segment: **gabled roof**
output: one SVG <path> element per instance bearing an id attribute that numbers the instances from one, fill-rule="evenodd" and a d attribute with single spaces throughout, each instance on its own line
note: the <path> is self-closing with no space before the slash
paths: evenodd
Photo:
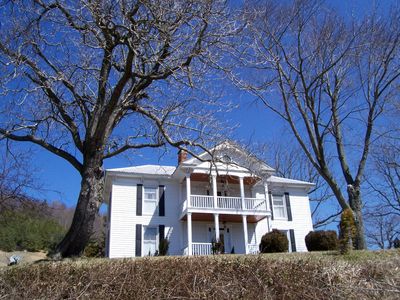
<path id="1" fill-rule="evenodd" d="M 228 154 L 232 159 L 234 164 L 235 162 L 239 165 L 246 168 L 251 169 L 257 167 L 259 171 L 268 172 L 274 172 L 275 170 L 264 162 L 235 143 L 231 141 L 225 141 L 208 150 L 198 155 L 199 158 L 193 157 L 181 163 L 184 166 L 195 166 L 204 163 L 200 160 L 202 159 L 206 160 L 211 158 L 210 153 L 218 157 L 222 157 L 223 155 Z M 235 161 L 235 158 L 238 160 L 240 161 Z"/>
<path id="2" fill-rule="evenodd" d="M 142 165 L 138 166 L 134 166 L 122 168 L 107 169 L 107 172 L 116 173 L 137 174 L 156 175 L 167 176 L 171 176 L 174 172 L 176 168 L 175 166 L 150 165 Z"/>
<path id="3" fill-rule="evenodd" d="M 289 185 L 298 186 L 310 187 L 310 188 L 315 186 L 315 184 L 309 182 L 292 179 L 285 178 L 276 176 L 270 176 L 267 180 L 268 183 L 276 184 L 280 184 L 285 185 L 285 184 Z"/>

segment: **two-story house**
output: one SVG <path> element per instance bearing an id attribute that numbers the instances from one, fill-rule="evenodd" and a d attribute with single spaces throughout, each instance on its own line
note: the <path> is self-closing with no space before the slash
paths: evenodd
<path id="1" fill-rule="evenodd" d="M 164 238 L 169 240 L 169 255 L 207 255 L 212 253 L 212 240 L 222 241 L 225 253 L 257 253 L 262 235 L 274 229 L 278 229 L 286 233 L 289 241 L 289 251 L 306 251 L 304 238 L 309 231 L 313 230 L 308 193 L 314 184 L 307 182 L 273 176 L 275 170 L 231 143 L 226 142 L 211 150 L 214 157 L 218 157 L 218 162 L 210 162 L 210 155 L 207 151 L 196 158 L 188 158 L 185 152 L 178 153 L 178 166 L 146 165 L 106 170 L 105 199 L 109 209 L 107 244 L 107 256 L 111 258 L 118 257 L 136 257 L 152 255 L 158 250 L 159 241 Z"/>

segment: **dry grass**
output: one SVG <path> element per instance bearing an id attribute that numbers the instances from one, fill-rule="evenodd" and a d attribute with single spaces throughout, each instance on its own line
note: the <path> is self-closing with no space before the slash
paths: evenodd
<path id="1" fill-rule="evenodd" d="M 0 250 L 0 267 L 2 267 L 7 266 L 9 262 L 8 258 L 12 256 L 12 255 L 16 255 L 22 258 L 21 263 L 24 264 L 30 264 L 36 261 L 45 259 L 46 257 L 46 253 L 44 252 L 31 252 L 21 251 L 5 252 Z"/>
<path id="2" fill-rule="evenodd" d="M 33 265 L 0 269 L 0 298 L 25 299 L 74 299 L 78 298 L 89 299 L 173 299 L 191 298 L 200 299 L 349 299 L 400 299 L 400 253 L 395 251 L 388 252 L 356 252 L 344 257 L 330 253 L 255 255 L 244 256 L 238 255 L 225 255 L 209 257 L 169 257 L 115 260 L 99 259 L 83 259 L 58 262 L 45 262 Z"/>

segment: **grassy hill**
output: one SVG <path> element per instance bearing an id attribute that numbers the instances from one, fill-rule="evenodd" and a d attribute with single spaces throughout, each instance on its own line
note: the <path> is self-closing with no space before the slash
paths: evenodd
<path id="1" fill-rule="evenodd" d="M 244 299 L 400 299 L 400 251 L 381 251 L 377 252 L 357 251 L 345 256 L 340 256 L 334 253 L 311 253 L 248 255 L 225 255 L 205 257 L 153 257 L 149 258 L 112 260 L 104 259 L 81 259 L 58 262 L 43 262 L 36 264 L 5 268 L 0 268 L 0 298 L 37 299 L 81 298 L 100 299 L 180 299 L 185 298 Z"/>

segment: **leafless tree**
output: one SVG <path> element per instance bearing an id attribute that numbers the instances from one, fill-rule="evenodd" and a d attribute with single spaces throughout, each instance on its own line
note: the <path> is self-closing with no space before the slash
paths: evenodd
<path id="1" fill-rule="evenodd" d="M 94 1 L 33 0 L 29 1 L 8 1 L 1 9 L 0 62 L 2 109 L 0 134 L 5 138 L 17 141 L 33 143 L 69 162 L 82 175 L 81 188 L 72 224 L 66 235 L 55 251 L 63 256 L 79 255 L 90 237 L 94 221 L 103 198 L 103 161 L 130 149 L 155 148 L 169 146 L 185 149 L 191 153 L 196 146 L 203 147 L 212 135 L 214 140 L 225 133 L 212 114 L 220 108 L 218 100 L 207 93 L 218 76 L 209 72 L 211 65 L 220 67 L 218 50 L 226 45 L 230 36 L 236 32 L 236 23 L 230 20 L 225 1 L 178 1 L 168 0 L 160 2 L 148 0 Z M 207 87 L 199 93 L 200 86 Z"/>
<path id="2" fill-rule="evenodd" d="M 387 211 L 383 208 L 378 208 L 374 207 L 368 211 L 365 215 L 366 219 L 366 235 L 368 244 L 374 247 L 378 247 L 381 249 L 393 249 L 396 238 L 400 238 L 400 216 Z"/>
<path id="3" fill-rule="evenodd" d="M 391 139 L 385 139 L 385 143 L 382 143 L 373 155 L 373 160 L 374 164 L 371 171 L 373 176 L 367 178 L 367 181 L 371 189 L 374 196 L 378 201 L 377 205 L 382 209 L 396 215 L 400 216 L 400 145 Z"/>
<path id="4" fill-rule="evenodd" d="M 355 245 L 358 250 L 366 248 L 363 223 L 361 187 L 370 151 L 370 147 L 376 138 L 375 128 L 385 110 L 387 103 L 397 98 L 400 72 L 399 59 L 399 41 L 400 37 L 399 10 L 394 7 L 383 18 L 375 11 L 361 20 L 345 20 L 319 0 L 282 2 L 268 1 L 261 4 L 250 3 L 245 14 L 249 29 L 244 39 L 249 45 L 247 51 L 240 52 L 240 60 L 250 69 L 246 77 L 236 78 L 236 83 L 259 97 L 267 107 L 279 115 L 289 127 L 295 139 L 313 166 L 328 184 L 342 209 L 351 208 L 355 216 L 357 231 Z"/>
<path id="5" fill-rule="evenodd" d="M 32 199 L 27 196 L 27 193 L 34 191 L 37 192 L 43 190 L 34 174 L 36 170 L 31 167 L 29 153 L 12 149 L 3 143 L 0 146 L 0 211 L 7 209 L 12 209 L 23 206 L 30 206 L 32 203 Z"/>
<path id="6" fill-rule="evenodd" d="M 329 187 L 302 151 L 299 146 L 281 138 L 278 143 L 273 141 L 268 143 L 264 151 L 262 157 L 268 157 L 265 161 L 269 161 L 276 171 L 277 176 L 278 176 L 311 182 L 315 183 L 315 188 L 308 193 L 312 204 L 312 215 L 314 228 L 322 227 L 336 220 L 336 218 L 340 215 L 341 211 L 334 199 L 334 197 Z"/>
<path id="7" fill-rule="evenodd" d="M 392 124 L 390 133 L 385 136 L 372 152 L 373 164 L 369 167 L 370 176 L 366 176 L 366 180 L 368 184 L 371 201 L 366 209 L 366 234 L 369 244 L 376 246 L 382 249 L 389 249 L 393 247 L 395 239 L 400 237 L 400 178 L 399 135 L 398 124 Z"/>
<path id="8" fill-rule="evenodd" d="M 49 205 L 49 212 L 50 216 L 54 219 L 67 231 L 70 227 L 73 219 L 74 211 L 73 207 L 69 207 L 64 203 L 60 201 L 52 201 Z"/>

